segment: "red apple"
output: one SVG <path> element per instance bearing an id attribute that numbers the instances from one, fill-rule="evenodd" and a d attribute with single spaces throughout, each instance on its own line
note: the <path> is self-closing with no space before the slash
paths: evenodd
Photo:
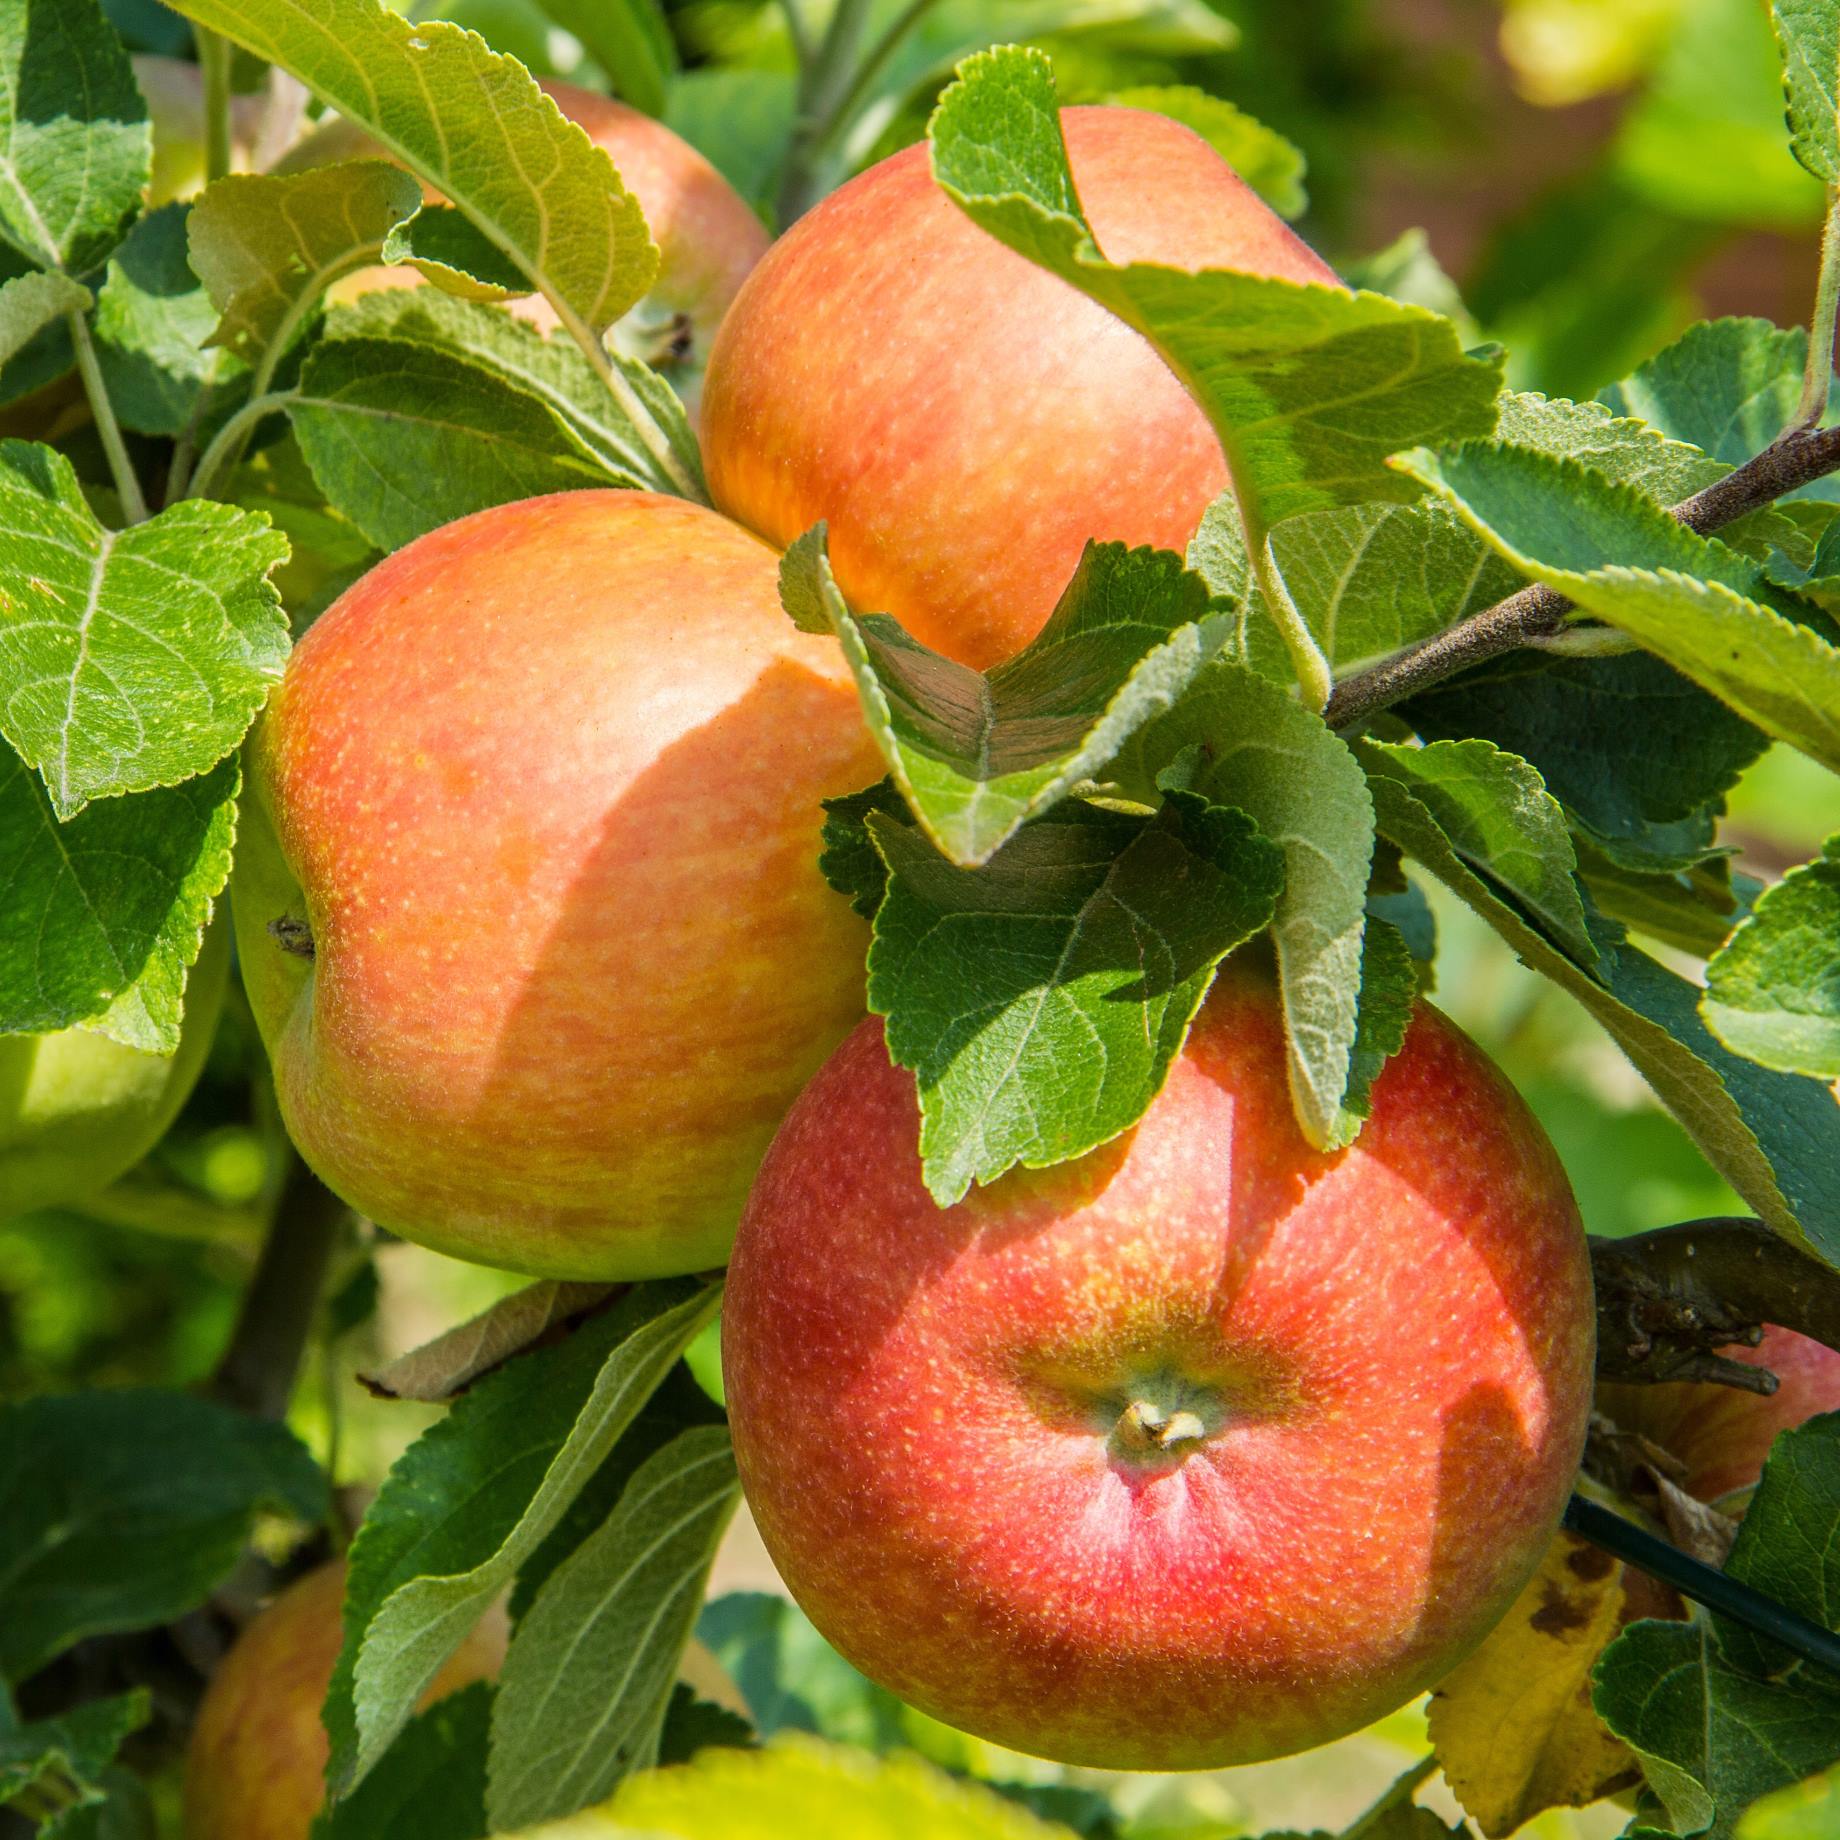
<path id="1" fill-rule="evenodd" d="M 664 371 L 693 410 L 716 330 L 745 278 L 764 253 L 770 240 L 758 216 L 703 155 L 662 123 L 603 95 L 554 79 L 539 85 L 609 156 L 642 209 L 662 262 L 653 290 L 612 329 L 610 344 Z M 294 156 L 295 166 L 377 152 L 375 144 L 357 130 L 340 125 L 314 138 L 313 151 Z M 407 266 L 366 269 L 335 287 L 334 299 L 348 300 L 370 288 L 415 285 L 421 278 Z M 553 310 L 539 294 L 508 301 L 509 311 L 548 332 L 559 324 Z"/>
<path id="2" fill-rule="evenodd" d="M 216 1671 L 199 1708 L 187 1753 L 183 1797 L 183 1840 L 306 1840 L 322 1802 L 329 1747 L 320 1712 L 341 1645 L 345 1566 L 334 1561 L 293 1583 L 249 1624 Z M 504 1656 L 508 1633 L 502 1615 L 494 1613 L 475 1628 L 441 1669 L 422 1700 L 424 1705 L 497 1672 Z"/>
<path id="3" fill-rule="evenodd" d="M 1756 1349 L 1733 1345 L 1720 1351 L 1731 1359 L 1775 1372 L 1781 1384 L 1769 1398 L 1716 1383 L 1607 1384 L 1598 1388 L 1598 1409 L 1623 1429 L 1647 1438 L 1687 1466 L 1680 1485 L 1706 1503 L 1757 1483 L 1775 1437 L 1819 1413 L 1840 1409 L 1840 1352 L 1790 1330 L 1769 1325 Z"/>
<path id="4" fill-rule="evenodd" d="M 765 1160 L 738 1235 L 724 1310 L 725 1379 L 742 1479 L 765 1542 L 794 1597 L 856 1666 L 930 1715 L 1014 1748 L 1088 1766 L 1161 1770 L 1240 1764 L 1313 1746 L 1371 1721 L 1435 1681 L 1483 1637 L 1539 1562 L 1573 1481 L 1588 1416 L 1594 1336 L 1590 1271 L 1577 1210 L 1554 1152 L 1519 1099 L 1472 1043 L 1427 1007 L 1375 1086 L 1373 1116 L 1354 1148 L 1332 1156 L 1310 1150 L 1291 1116 L 1279 1004 L 1262 971 L 1227 967 L 1161 1093 L 1135 1131 L 1077 1163 L 1009 1176 L 942 1212 L 921 1185 L 914 1080 L 889 1064 L 877 1022 L 859 1027 L 799 1099 Z"/>
<path id="5" fill-rule="evenodd" d="M 838 648 L 793 628 L 778 604 L 775 556 L 747 532 L 698 505 L 639 493 L 582 491 L 495 507 L 426 535 L 363 576 L 305 635 L 252 738 L 234 894 L 241 962 L 288 1128 L 311 1166 L 349 1203 L 392 1231 L 456 1256 L 551 1276 L 636 1279 L 720 1265 L 760 1155 L 798 1089 L 861 1014 L 865 930 L 816 870 L 820 799 L 869 781 L 880 768 Z"/>
<path id="6" fill-rule="evenodd" d="M 1205 508 L 1228 484 L 1219 444 L 1203 414 L 1149 344 L 1097 304 L 976 228 L 935 184 L 923 144 L 899 152 L 833 193 L 776 243 L 739 294 L 711 355 L 701 412 L 707 475 L 716 505 L 782 547 L 823 518 L 840 587 L 858 609 L 890 611 L 927 645 L 979 668 L 1016 653 L 1044 624 L 1089 537 L 1183 549 Z M 1232 268 L 1329 285 L 1337 278 L 1196 134 L 1168 118 L 1133 108 L 1091 107 L 1063 111 L 1062 124 L 1082 204 L 1108 257 L 1191 269 Z"/>
<path id="7" fill-rule="evenodd" d="M 121 1177 L 159 1141 L 189 1095 L 203 1067 L 221 1014 L 230 958 L 228 924 L 220 920 L 207 930 L 199 956 L 186 978 L 184 1014 L 177 1051 L 165 1057 L 126 1046 L 90 1029 L 75 1026 L 49 1034 L 0 1037 L 0 1218 L 35 1209 L 77 1203 Z"/>

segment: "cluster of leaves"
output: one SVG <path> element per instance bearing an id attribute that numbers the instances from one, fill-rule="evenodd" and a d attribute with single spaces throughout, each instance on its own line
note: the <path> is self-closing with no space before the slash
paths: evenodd
<path id="1" fill-rule="evenodd" d="M 889 775 L 829 810 L 825 872 L 873 923 L 867 993 L 921 1093 L 924 1175 L 942 1205 L 1010 1169 L 1070 1159 L 1130 1128 L 1155 1096 L 1222 959 L 1267 934 L 1277 959 L 1298 1125 L 1324 1150 L 1352 1144 L 1434 959 L 1428 875 L 1586 1008 L 1765 1222 L 1840 1266 L 1840 843 L 1766 891 L 1733 870 L 1717 831 L 1727 789 L 1773 739 L 1840 771 L 1840 503 L 1812 486 L 1701 536 L 1668 513 L 1773 448 L 1826 393 L 1827 351 L 1758 321 L 1702 324 L 1589 403 L 1513 391 L 1456 317 L 1380 293 L 1107 262 L 1087 227 L 1055 122 L 1056 78 L 1041 53 L 1010 49 L 968 59 L 930 126 L 936 178 L 980 227 L 1124 319 L 1160 351 L 1216 428 L 1234 482 L 1184 555 L 1093 545 L 1034 645 L 988 674 L 961 668 L 838 593 L 819 528 L 783 560 L 788 616 L 842 644 Z M 0 229 L 16 272 L 0 286 L 0 390 L 79 381 L 94 414 L 80 441 L 0 448 L 0 1034 L 87 1027 L 156 1053 L 176 1046 L 186 973 L 231 866 L 239 743 L 285 663 L 290 631 L 371 560 L 460 515 L 537 492 L 614 485 L 702 497 L 697 445 L 668 382 L 603 340 L 653 285 L 658 255 L 612 163 L 559 115 L 519 64 L 448 23 L 410 24 L 372 0 L 177 0 L 187 19 L 291 76 L 391 157 L 213 178 L 194 202 L 149 207 L 149 109 L 97 0 L 0 0 Z M 794 1746 L 710 1757 L 667 1784 L 645 1766 L 745 1736 L 672 1689 L 737 1485 L 722 1416 L 676 1363 L 719 1299 L 687 1281 L 594 1298 L 537 1291 L 387 1381 L 453 1408 L 391 1471 L 352 1547 L 343 1652 L 327 1706 L 335 1840 L 435 1818 L 447 1840 L 565 1818 L 617 1791 L 604 1831 L 784 1832 L 782 1804 L 850 1811 L 853 1832 L 1051 1834 L 1032 1815 L 924 1776 Z M 324 1483 L 287 1436 L 173 1395 L 34 1402 L 1 1416 L 0 1677 L 20 1686 L 86 1638 L 170 1621 L 223 1579 L 259 1510 L 317 1521 Z M 1594 1668 L 1595 1713 L 1625 1746 L 1468 1787 L 1461 1737 L 1439 1747 L 1448 1774 L 1487 1830 L 1642 1773 L 1647 1833 L 1730 1833 L 1757 1796 L 1840 1758 L 1840 1715 L 1827 1688 L 1719 1625 L 1615 1627 L 1599 1596 L 1553 1698 L 1569 1719 Z M 1120 25 L 1203 49 L 1225 30 L 1202 6 L 941 5 L 863 60 L 816 147 L 798 144 L 824 65 L 680 73 L 650 11 L 552 3 L 551 12 L 763 198 L 788 168 L 818 187 L 870 154 L 914 92 L 997 26 L 1024 37 Z M 36 1720 L 0 1701 L 0 1790 L 75 1835 L 147 1709 L 131 1696 Z M 1783 1555 L 1825 1549 L 1840 1518 L 1827 1429 L 1777 1455 L 1732 1569 L 1831 1624 L 1831 1591 Z M 1474 619 L 1534 583 L 1571 603 L 1562 628 L 1338 725 L 1337 704 L 1378 663 Z M 1830 189 L 1840 175 L 1832 5 L 1780 0 L 1796 155 Z M 1122 98 L 1182 115 L 1295 211 L 1301 170 L 1284 143 L 1217 100 L 1156 86 Z M 516 1628 L 502 1680 L 412 1717 L 420 1693 L 489 1605 L 509 1591 Z M 330 285 L 379 261 L 407 265 L 435 285 L 326 308 Z M 1434 1833 L 1407 1789 L 1364 1832 Z M 563 330 L 544 337 L 496 303 L 540 293 Z M 1631 934 L 1705 962 L 1705 986 L 1675 969 Z M 557 1346 L 519 1353 L 559 1316 L 585 1317 Z M 1044 1808 L 1066 1828 L 1102 1832 L 1092 1809 Z M 124 1523 L 148 1549 L 121 1563 Z"/>

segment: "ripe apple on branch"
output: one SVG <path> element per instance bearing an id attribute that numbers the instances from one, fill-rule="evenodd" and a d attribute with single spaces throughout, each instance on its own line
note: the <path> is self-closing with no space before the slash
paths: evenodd
<path id="1" fill-rule="evenodd" d="M 1725 1834 L 1840 1758 L 1830 1581 L 1840 1489 L 1840 1110 L 1840 878 L 1831 847 L 1766 886 L 1732 867 L 1726 796 L 1770 745 L 1840 770 L 1840 433 L 1826 424 L 1840 260 L 1840 19 L 1776 6 L 1792 150 L 1830 211 L 1810 336 L 1736 319 L 1691 328 L 1594 397 L 1512 388 L 1528 360 L 1478 336 L 1444 278 L 1328 263 L 1279 215 L 1303 209 L 1298 156 L 1219 96 L 1124 80 L 1137 66 L 985 44 L 947 9 L 786 5 L 762 19 L 546 4 L 623 100 L 528 70 L 471 30 L 356 0 L 173 0 L 194 31 L 203 189 L 156 206 L 149 106 L 102 0 L 2 0 L 3 186 L 0 393 L 17 363 L 26 437 L 0 445 L 0 1027 L 21 1044 L 0 1208 L 79 1202 L 163 1133 L 211 1043 L 230 901 L 240 980 L 263 1052 L 244 1097 L 275 1147 L 237 1319 L 176 1386 L 46 1389 L 0 1405 L 0 1792 L 54 1826 L 188 1760 L 186 1834 L 357 1840 L 422 1805 L 450 1840 L 589 1827 L 713 1837 L 733 1806 L 776 1831 L 1068 1835 L 926 1770 L 775 1736 L 867 1732 L 789 1681 L 792 1627 L 896 1729 L 1023 1798 L 1069 1768 L 1210 1771 L 1333 1743 L 1442 1686 L 1431 1743 L 1351 1831 L 1441 1822 L 1413 1801 L 1438 1768 L 1485 1832 L 1637 1782 L 1644 1834 Z M 1591 1243 L 1556 1148 L 1500 1068 L 1446 1018 L 1434 883 L 1615 1045 L 1753 1215 Z M 420 1248 L 536 1279 L 371 1376 L 386 1432 L 347 1435 L 354 1347 Z M 740 1497 L 811 1626 L 761 1617 L 720 1718 L 674 1696 Z M 1536 1601 L 1561 1518 L 1639 1567 L 1656 1529 L 1722 1567 L 1708 1618 L 1593 1565 L 1589 1643 Z M 1499 1795 L 1447 1747 L 1522 1656 L 1559 1720 L 1500 1719 Z M 1203 67 L 1229 35 L 1213 11 L 1179 0 L 1083 26 Z M 1571 1729 L 1609 1759 L 1578 1781 L 1539 1752 Z M 230 91 L 260 80 L 273 107 L 233 137 Z M 293 1578 L 221 1661 L 215 1632 Z"/>

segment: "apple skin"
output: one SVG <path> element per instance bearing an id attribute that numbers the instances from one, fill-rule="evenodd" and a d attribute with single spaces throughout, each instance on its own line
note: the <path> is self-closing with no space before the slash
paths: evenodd
<path id="1" fill-rule="evenodd" d="M 1011 1175 L 941 1211 L 921 1186 L 914 1080 L 889 1064 L 878 1021 L 856 1030 L 797 1102 L 766 1159 L 739 1230 L 724 1309 L 725 1380 L 740 1472 L 762 1536 L 790 1591 L 853 1664 L 931 1716 L 1014 1749 L 1087 1766 L 1155 1770 L 1222 1767 L 1294 1752 L 1360 1727 L 1414 1696 L 1476 1645 L 1524 1585 L 1554 1530 L 1583 1449 L 1594 1347 L 1591 1281 L 1580 1220 L 1558 1159 L 1522 1103 L 1474 1045 L 1426 1006 L 1375 1086 L 1373 1116 L 1353 1149 L 1328 1157 L 1307 1147 L 1289 1111 L 1279 1006 L 1263 972 L 1225 968 L 1161 1094 L 1133 1132 L 1072 1165 Z M 1194 1411 L 1206 1435 L 1168 1451 L 1128 1435 L 1130 1406 Z"/>
<path id="2" fill-rule="evenodd" d="M 1780 1383 L 1776 1394 L 1765 1397 L 1715 1383 L 1606 1384 L 1598 1388 L 1597 1407 L 1622 1429 L 1645 1437 L 1687 1465 L 1681 1485 L 1697 1498 L 1708 1503 L 1757 1483 L 1775 1436 L 1820 1413 L 1840 1409 L 1840 1353 L 1813 1339 L 1771 1324 L 1757 1348 L 1735 1345 L 1719 1350 L 1728 1358 L 1775 1372 Z"/>
<path id="3" fill-rule="evenodd" d="M 203 1068 L 222 1010 L 230 959 L 229 923 L 220 919 L 207 928 L 199 955 L 188 973 L 179 1046 L 169 1057 L 138 1050 L 79 1026 L 43 1035 L 0 1037 L 0 1217 L 78 1202 L 114 1182 L 153 1148 L 178 1114 Z"/>
<path id="4" fill-rule="evenodd" d="M 629 192 L 638 200 L 660 254 L 660 270 L 651 292 L 611 329 L 611 345 L 664 371 L 693 413 L 717 329 L 746 277 L 766 251 L 770 239 L 760 219 L 715 167 L 690 144 L 660 122 L 604 95 L 559 80 L 545 79 L 538 85 L 612 160 Z M 309 150 L 294 155 L 292 167 L 379 152 L 362 131 L 341 122 L 313 137 Z M 375 288 L 419 285 L 422 277 L 406 265 L 368 268 L 336 284 L 331 297 L 344 302 Z M 559 326 L 553 307 L 539 294 L 506 301 L 507 310 L 548 333 Z M 425 187 L 431 202 L 441 194 Z"/>
<path id="5" fill-rule="evenodd" d="M 288 1587 L 248 1625 L 217 1669 L 200 1705 L 186 1755 L 182 1827 L 184 1840 L 306 1840 L 323 1800 L 329 1746 L 320 1711 L 341 1647 L 345 1565 L 337 1560 L 310 1572 Z M 502 1613 L 494 1611 L 473 1628 L 422 1697 L 423 1706 L 499 1671 L 506 1649 L 509 1629 Z"/>
<path id="6" fill-rule="evenodd" d="M 794 629 L 777 601 L 776 558 L 756 538 L 703 507 L 636 492 L 578 491 L 491 508 L 426 535 L 370 571 L 308 630 L 251 739 L 234 896 L 241 964 L 289 1133 L 327 1185 L 381 1226 L 450 1255 L 541 1275 L 628 1280 L 720 1266 L 758 1160 L 799 1088 L 862 1013 L 866 929 L 818 874 L 819 800 L 872 781 L 881 770 L 838 647 Z M 309 928 L 314 957 L 288 952 L 269 929 L 280 918 Z"/>
<path id="7" fill-rule="evenodd" d="M 782 548 L 821 519 L 828 520 L 831 559 L 846 598 L 858 609 L 890 612 L 929 647 L 979 669 L 1011 656 L 1042 628 L 1089 537 L 1183 549 L 1207 505 L 1229 484 L 1218 441 L 1200 410 L 1148 342 L 1097 304 L 979 230 L 934 183 L 925 144 L 904 149 L 843 186 L 780 237 L 741 290 L 710 355 L 701 413 L 706 472 L 715 504 Z M 1231 268 L 1334 286 L 1337 278 L 1191 129 L 1141 109 L 1084 106 L 1061 113 L 1079 198 L 1108 257 L 1190 269 Z"/>

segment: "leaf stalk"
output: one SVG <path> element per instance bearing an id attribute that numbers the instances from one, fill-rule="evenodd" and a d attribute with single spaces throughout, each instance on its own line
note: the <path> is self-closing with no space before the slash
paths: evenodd
<path id="1" fill-rule="evenodd" d="M 85 315 L 75 309 L 65 316 L 72 341 L 78 370 L 127 521 L 134 525 L 148 519 L 148 507 L 107 390 Z"/>
<path id="2" fill-rule="evenodd" d="M 1825 415 L 1831 386 L 1836 325 L 1836 311 L 1840 304 L 1840 188 L 1828 187 L 1828 211 L 1824 220 L 1816 296 L 1811 318 L 1803 387 L 1794 426 L 1803 429 L 1814 428 Z"/>

